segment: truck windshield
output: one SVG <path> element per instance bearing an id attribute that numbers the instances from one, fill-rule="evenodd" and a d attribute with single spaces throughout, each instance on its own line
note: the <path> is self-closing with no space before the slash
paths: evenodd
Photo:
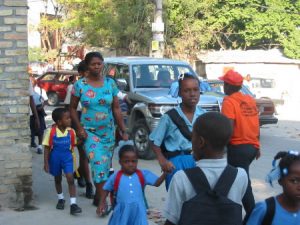
<path id="1" fill-rule="evenodd" d="M 133 83 L 135 88 L 170 88 L 171 83 L 175 81 L 176 81 L 178 77 L 180 74 L 188 72 L 196 75 L 195 73 L 189 66 L 185 65 L 174 65 L 158 64 L 154 64 L 148 65 L 150 64 L 142 65 L 134 65 L 132 66 L 133 76 Z"/>

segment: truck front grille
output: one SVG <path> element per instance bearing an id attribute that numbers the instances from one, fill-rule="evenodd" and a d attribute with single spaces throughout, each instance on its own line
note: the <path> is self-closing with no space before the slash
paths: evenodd
<path id="1" fill-rule="evenodd" d="M 220 112 L 220 106 L 218 104 L 214 104 L 212 105 L 200 105 L 200 107 L 208 112 Z"/>

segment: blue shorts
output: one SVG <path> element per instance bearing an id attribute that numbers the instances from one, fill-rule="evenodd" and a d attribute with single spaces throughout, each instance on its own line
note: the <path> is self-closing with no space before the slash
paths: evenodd
<path id="1" fill-rule="evenodd" d="M 72 174 L 74 170 L 73 169 L 73 157 L 71 151 L 58 151 L 53 150 L 50 154 L 49 165 L 49 171 L 51 175 L 56 176 L 61 176 L 62 174 L 62 170 L 63 170 L 65 174 L 71 173 Z"/>

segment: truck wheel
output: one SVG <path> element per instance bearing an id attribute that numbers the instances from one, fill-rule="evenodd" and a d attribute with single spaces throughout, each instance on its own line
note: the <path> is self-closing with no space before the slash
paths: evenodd
<path id="1" fill-rule="evenodd" d="M 144 119 L 139 119 L 134 125 L 131 134 L 131 138 L 134 142 L 136 148 L 138 152 L 139 157 L 143 159 L 151 159 L 155 158 L 155 154 L 150 147 L 150 142 L 149 137 L 150 131 Z"/>
<path id="2" fill-rule="evenodd" d="M 58 96 L 55 92 L 51 92 L 47 94 L 48 98 L 48 103 L 50 106 L 54 106 L 58 105 L 59 101 Z"/>

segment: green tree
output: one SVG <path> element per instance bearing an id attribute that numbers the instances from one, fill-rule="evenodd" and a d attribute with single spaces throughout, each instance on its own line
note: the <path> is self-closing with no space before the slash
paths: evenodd
<path id="1" fill-rule="evenodd" d="M 44 61 L 45 59 L 42 49 L 38 47 L 29 47 L 28 52 L 28 57 L 30 62 L 39 61 Z"/>
<path id="2" fill-rule="evenodd" d="M 259 49 L 282 48 L 287 56 L 293 58 L 299 58 L 300 52 L 299 38 L 300 16 L 300 0 L 180 0 L 164 0 L 164 19 L 166 30 L 166 54 L 171 57 L 175 54 L 185 58 L 194 58 L 199 50 L 216 49 Z M 121 54 L 142 55 L 148 55 L 152 35 L 151 29 L 154 13 L 154 0 L 57 0 L 57 2 L 64 6 L 65 12 L 63 28 L 73 29 L 79 32 L 71 32 L 74 38 L 79 38 L 81 42 L 95 46 L 117 48 Z"/>
<path id="3" fill-rule="evenodd" d="M 85 43 L 93 46 L 108 47 L 113 47 L 124 52 L 125 54 L 138 55 L 149 54 L 149 45 L 151 38 L 151 23 L 153 15 L 153 5 L 147 0 L 88 0 L 60 0 L 69 10 L 68 20 L 70 26 L 75 27 L 80 31 L 80 39 Z"/>
<path id="4" fill-rule="evenodd" d="M 299 38 L 300 16 L 300 0 L 249 0 L 248 1 L 240 0 L 165 0 L 165 17 L 168 52 L 172 54 L 175 53 L 185 55 L 196 56 L 192 54 L 202 49 L 269 49 L 275 47 L 283 48 L 286 55 L 292 58 L 299 58 L 300 52 Z"/>

